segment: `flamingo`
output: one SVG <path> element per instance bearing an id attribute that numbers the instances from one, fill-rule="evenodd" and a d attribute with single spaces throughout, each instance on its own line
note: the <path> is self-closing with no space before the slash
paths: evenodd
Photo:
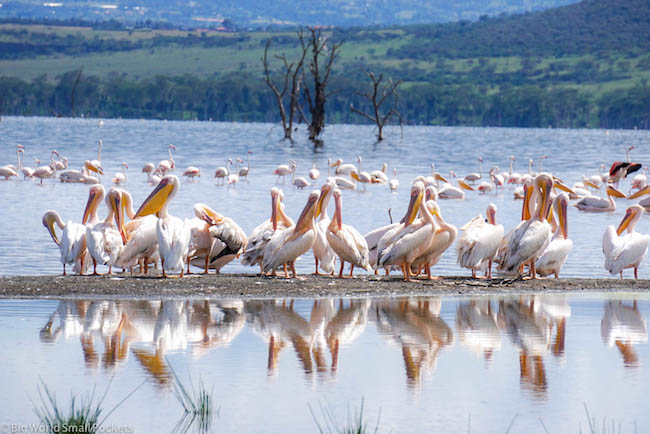
<path id="1" fill-rule="evenodd" d="M 616 161 L 613 163 L 609 171 L 609 181 L 613 183 L 617 187 L 620 180 L 625 177 L 629 174 L 637 171 L 643 166 L 638 163 L 632 163 L 630 159 L 630 154 L 631 150 L 635 149 L 635 146 L 631 146 L 627 149 L 626 156 L 626 162 Z"/>
<path id="2" fill-rule="evenodd" d="M 479 173 L 471 173 L 466 176 L 465 176 L 464 180 L 465 182 L 474 184 L 477 180 L 481 179 L 483 175 L 482 168 L 483 159 L 480 157 L 478 158 L 479 164 Z"/>
<path id="3" fill-rule="evenodd" d="M 229 158 L 226 163 L 225 167 L 222 166 L 217 168 L 215 172 L 215 178 L 222 180 L 222 184 L 225 184 L 225 180 L 228 176 L 230 173 L 229 166 L 233 164 L 233 160 Z"/>
<path id="4" fill-rule="evenodd" d="M 247 167 L 243 167 L 240 169 L 238 174 L 241 179 L 247 179 L 248 176 L 250 172 L 250 156 L 254 153 L 250 150 L 248 150 L 247 153 Z"/>
<path id="5" fill-rule="evenodd" d="M 195 181 L 195 177 L 199 177 L 200 179 L 201 173 L 200 169 L 194 166 L 190 166 L 183 172 L 182 176 L 186 176 L 189 182 L 189 180 Z"/>
<path id="6" fill-rule="evenodd" d="M 510 155 L 509 160 L 509 166 L 510 172 L 508 180 L 509 185 L 510 184 L 518 184 L 521 177 L 521 174 L 513 171 L 513 162 L 516 161 L 515 157 L 512 155 Z"/>
<path id="7" fill-rule="evenodd" d="M 315 181 L 316 180 L 320 177 L 320 173 L 315 164 L 314 163 L 308 174 L 310 178 L 311 179 Z"/>
<path id="8" fill-rule="evenodd" d="M 389 183 L 389 187 L 391 191 L 397 191 L 397 190 L 399 186 L 399 180 L 395 177 L 397 177 L 397 170 L 395 167 L 393 170 L 393 178 L 390 179 Z"/>
<path id="9" fill-rule="evenodd" d="M 298 188 L 298 189 L 302 189 L 305 187 L 310 185 L 309 181 L 305 178 L 301 176 L 297 178 L 295 177 L 297 165 L 296 162 L 292 162 L 292 184 Z"/>
<path id="10" fill-rule="evenodd" d="M 112 181 L 114 184 L 118 186 L 124 184 L 126 181 L 126 169 L 128 169 L 128 166 L 126 162 L 122 162 L 122 172 L 115 173 L 115 174 Z"/>
<path id="11" fill-rule="evenodd" d="M 279 176 L 275 183 L 279 182 L 280 177 L 282 177 L 284 184 L 285 176 L 287 175 L 293 171 L 295 162 L 292 159 L 288 162 L 292 165 L 290 166 L 285 164 L 279 165 L 276 168 L 273 172 L 273 174 Z"/>
<path id="12" fill-rule="evenodd" d="M 172 149 L 177 150 L 173 144 L 169 144 L 168 149 L 169 159 L 160 161 L 158 167 L 157 165 L 157 170 L 160 172 L 161 176 L 164 176 L 175 169 L 175 162 L 172 155 Z"/>
<path id="13" fill-rule="evenodd" d="M 41 184 L 43 183 L 43 179 L 48 179 L 56 177 L 56 171 L 54 161 L 54 155 L 60 156 L 56 150 L 51 151 L 51 160 L 52 164 L 49 166 L 41 166 L 37 168 L 34 172 L 33 176 L 40 179 Z"/>

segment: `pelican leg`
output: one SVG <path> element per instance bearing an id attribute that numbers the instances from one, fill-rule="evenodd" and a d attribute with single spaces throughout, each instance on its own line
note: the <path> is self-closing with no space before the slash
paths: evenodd
<path id="1" fill-rule="evenodd" d="M 148 263 L 147 259 L 149 258 L 144 258 L 144 274 L 148 274 Z M 141 270 L 142 272 L 142 267 Z"/>
<path id="2" fill-rule="evenodd" d="M 287 270 L 287 264 L 285 264 L 287 263 L 283 264 L 283 267 L 285 275 L 286 278 L 290 278 L 289 275 L 288 271 Z"/>
<path id="3" fill-rule="evenodd" d="M 293 274 L 293 278 L 295 278 L 297 277 L 297 273 L 295 269 L 295 261 L 291 261 L 290 266 L 290 268 Z"/>
<path id="4" fill-rule="evenodd" d="M 623 279 L 622 269 L 620 272 L 620 279 Z"/>
<path id="5" fill-rule="evenodd" d="M 405 273 L 404 272 L 405 281 L 410 282 L 411 282 L 411 272 L 410 265 L 407 265 L 404 267 Z"/>
<path id="6" fill-rule="evenodd" d="M 319 271 L 318 270 L 318 260 L 319 259 L 315 258 L 315 271 L 314 275 L 320 275 Z"/>
<path id="7" fill-rule="evenodd" d="M 492 259 L 489 259 L 488 266 L 488 278 L 491 279 L 492 279 L 491 268 L 492 270 Z"/>
<path id="8" fill-rule="evenodd" d="M 97 273 L 96 266 L 97 268 L 97 263 L 95 259 L 94 258 L 92 259 L 93 263 L 93 271 L 92 275 L 95 276 L 100 274 Z"/>
<path id="9" fill-rule="evenodd" d="M 203 274 L 207 275 L 208 273 L 209 275 L 209 253 L 210 252 L 206 253 L 205 262 L 205 269 Z M 261 267 L 262 267 L 261 263 L 260 266 Z M 189 270 L 189 265 L 188 268 Z"/>
<path id="10" fill-rule="evenodd" d="M 112 271 L 112 265 L 109 265 L 109 268 L 108 275 L 112 275 L 113 274 Z"/>
<path id="11" fill-rule="evenodd" d="M 162 278 L 166 278 L 168 277 L 166 273 L 165 266 L 164 258 L 163 260 L 161 257 Z M 146 260 L 145 263 L 146 265 Z"/>
<path id="12" fill-rule="evenodd" d="M 341 265 L 339 275 L 338 277 L 340 278 L 344 278 L 343 277 L 344 261 L 341 261 Z"/>
<path id="13" fill-rule="evenodd" d="M 353 274 L 354 265 L 352 263 L 351 265 L 349 277 L 352 278 Z"/>
<path id="14" fill-rule="evenodd" d="M 472 278 L 476 279 L 477 278 L 476 274 L 476 270 L 474 269 L 472 269 Z"/>

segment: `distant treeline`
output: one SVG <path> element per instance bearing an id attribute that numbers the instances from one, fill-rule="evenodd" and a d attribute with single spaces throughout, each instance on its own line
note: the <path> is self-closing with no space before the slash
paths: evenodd
<path id="1" fill-rule="evenodd" d="M 250 121 L 275 122 L 279 120 L 275 98 L 258 76 L 242 72 L 217 77 L 203 78 L 188 75 L 175 77 L 159 76 L 150 79 L 136 80 L 115 73 L 105 79 L 83 75 L 74 91 L 74 114 L 71 95 L 78 72 L 72 71 L 65 74 L 55 83 L 43 77 L 30 81 L 6 77 L 0 78 L 0 115 L 46 115 L 167 119 L 183 120 Z M 524 127 L 550 127 L 650 128 L 650 87 L 644 83 L 625 91 L 618 90 L 596 97 L 582 91 L 564 87 L 546 87 L 535 85 L 512 86 L 507 83 L 488 93 L 482 86 L 469 84 L 453 85 L 431 84 L 412 85 L 399 90 L 399 109 L 407 124 Z M 362 118 L 349 112 L 350 103 L 363 108 L 366 101 L 356 93 L 367 91 L 368 82 L 343 76 L 333 79 L 330 85 L 331 90 L 339 90 L 327 102 L 327 123 L 364 123 Z"/>

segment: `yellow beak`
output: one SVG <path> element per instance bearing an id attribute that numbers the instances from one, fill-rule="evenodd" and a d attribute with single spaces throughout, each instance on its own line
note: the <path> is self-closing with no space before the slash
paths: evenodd
<path id="1" fill-rule="evenodd" d="M 157 213 L 163 207 L 173 188 L 173 185 L 169 183 L 168 179 L 164 178 L 156 187 L 139 208 L 134 218 L 145 216 Z"/>

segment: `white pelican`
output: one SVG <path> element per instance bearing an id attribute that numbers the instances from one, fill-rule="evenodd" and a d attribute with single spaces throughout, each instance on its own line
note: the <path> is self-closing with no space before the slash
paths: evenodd
<path id="1" fill-rule="evenodd" d="M 225 167 L 222 166 L 217 168 L 215 172 L 215 176 L 214 177 L 222 180 L 222 184 L 225 184 L 225 180 L 228 176 L 230 173 L 229 166 L 233 164 L 233 160 L 229 158 L 226 163 Z"/>
<path id="2" fill-rule="evenodd" d="M 335 174 L 338 175 L 349 175 L 352 170 L 356 170 L 358 168 L 353 164 L 343 164 L 343 160 L 341 159 L 337 159 L 336 163 L 331 164 L 331 167 L 336 167 Z"/>
<path id="3" fill-rule="evenodd" d="M 399 185 L 399 180 L 395 177 L 397 177 L 397 170 L 395 167 L 393 170 L 393 178 L 390 179 L 389 183 L 389 187 L 391 191 L 395 191 L 398 189 Z"/>
<path id="4" fill-rule="evenodd" d="M 335 184 L 331 178 L 328 178 L 325 183 L 321 188 L 321 193 L 315 214 L 319 219 L 315 222 L 316 236 L 312 249 L 315 260 L 315 274 L 319 274 L 318 270 L 319 262 L 321 268 L 327 273 L 333 273 L 336 254 L 329 243 L 327 237 L 327 233 L 330 220 L 327 210 L 328 204 L 335 188 Z"/>
<path id="5" fill-rule="evenodd" d="M 271 219 L 265 221 L 254 229 L 248 239 L 247 247 L 242 258 L 242 264 L 252 266 L 256 264 L 260 266 L 260 270 L 262 271 L 263 254 L 267 244 L 276 230 L 284 230 L 294 225 L 294 221 L 285 214 L 283 202 L 284 195 L 281 189 L 274 187 L 271 190 Z"/>
<path id="6" fill-rule="evenodd" d="M 364 191 L 366 190 L 366 186 L 367 184 L 372 182 L 372 180 L 368 172 L 359 172 L 356 170 L 351 170 L 349 174 L 356 181 L 363 184 L 364 186 Z"/>
<path id="7" fill-rule="evenodd" d="M 4 177 L 6 181 L 10 179 L 10 177 L 14 176 L 18 177 L 18 173 L 13 169 L 5 166 L 6 167 L 0 167 L 0 177 Z"/>
<path id="8" fill-rule="evenodd" d="M 650 194 L 650 185 L 647 185 L 632 195 L 627 198 L 630 199 L 635 199 L 645 195 Z M 649 197 L 640 201 L 638 204 L 648 210 L 650 209 L 650 197 Z"/>
<path id="9" fill-rule="evenodd" d="M 296 178 L 295 174 L 296 174 L 297 163 L 296 162 L 292 162 L 292 184 L 298 188 L 298 189 L 302 189 L 305 187 L 310 185 L 309 181 L 305 178 L 301 176 L 300 176 Z"/>
<path id="10" fill-rule="evenodd" d="M 379 250 L 379 243 L 380 241 L 386 233 L 393 230 L 401 224 L 399 223 L 391 223 L 391 224 L 384 226 L 378 228 L 371 231 L 364 235 L 364 239 L 365 239 L 369 249 L 369 263 L 371 267 L 377 270 L 377 261 Z M 390 269 L 388 266 L 385 271 L 388 276 Z M 374 273 L 377 274 L 377 271 Z"/>
<path id="11" fill-rule="evenodd" d="M 467 182 L 474 184 L 477 180 L 481 179 L 483 175 L 482 170 L 482 166 L 483 160 L 480 156 L 478 159 L 479 163 L 479 173 L 471 173 L 465 176 L 464 181 Z"/>
<path id="12" fill-rule="evenodd" d="M 126 162 L 122 162 L 122 172 L 116 172 L 112 180 L 113 183 L 118 186 L 124 184 L 126 181 L 126 169 L 128 169 L 128 166 Z"/>
<path id="13" fill-rule="evenodd" d="M 158 167 L 157 165 L 157 170 L 160 172 L 161 176 L 164 176 L 175 169 L 175 162 L 172 155 L 171 149 L 176 150 L 175 146 L 169 143 L 168 148 L 169 159 L 160 161 Z"/>
<path id="14" fill-rule="evenodd" d="M 633 205 L 627 209 L 626 213 L 617 230 L 612 225 L 608 226 L 603 237 L 602 245 L 605 258 L 605 269 L 613 275 L 620 273 L 621 280 L 623 278 L 622 273 L 623 269 L 628 268 L 634 268 L 634 277 L 638 280 L 638 268 L 647 251 L 650 240 L 650 235 L 644 235 L 634 231 L 634 227 L 645 211 L 641 205 Z M 622 236 L 620 235 L 627 229 L 628 233 Z"/>
<path id="15" fill-rule="evenodd" d="M 180 277 L 183 277 L 183 268 L 184 262 L 187 258 L 191 234 L 189 227 L 180 218 L 169 215 L 167 209 L 171 201 L 177 193 L 181 183 L 176 175 L 166 175 L 161 180 L 159 184 L 145 200 L 136 213 L 135 218 L 156 213 L 159 218 L 157 222 L 156 229 L 159 253 L 161 259 L 162 273 L 163 277 L 167 277 L 166 271 L 180 271 Z"/>
<path id="16" fill-rule="evenodd" d="M 241 179 L 247 178 L 250 172 L 250 156 L 254 153 L 250 150 L 248 150 L 247 153 L 247 167 L 243 167 L 239 170 L 238 174 Z"/>
<path id="17" fill-rule="evenodd" d="M 380 170 L 375 170 L 370 173 L 371 179 L 372 179 L 372 183 L 378 183 L 385 184 L 388 182 L 388 178 L 386 174 L 387 166 L 386 162 L 382 164 L 382 169 Z"/>
<path id="18" fill-rule="evenodd" d="M 439 190 L 438 188 L 438 195 L 440 199 L 458 199 L 463 200 L 466 196 L 463 190 L 474 191 L 474 189 L 462 179 L 457 180 L 459 187 L 455 187 L 450 183 L 443 184 Z"/>
<path id="19" fill-rule="evenodd" d="M 311 168 L 308 174 L 310 178 L 311 179 L 315 181 L 316 180 L 320 177 L 320 173 L 315 164 L 312 164 L 312 170 Z"/>
<path id="20" fill-rule="evenodd" d="M 435 234 L 435 221 L 423 200 L 424 192 L 424 184 L 417 182 L 411 187 L 411 200 L 404 221 L 395 228 L 385 233 L 378 245 L 378 255 L 377 268 L 385 268 L 396 264 L 403 270 L 405 281 L 411 281 L 411 265 L 414 261 L 425 253 L 432 241 Z M 423 218 L 414 221 L 419 209 Z"/>
<path id="21" fill-rule="evenodd" d="M 299 256 L 307 252 L 313 245 L 315 238 L 314 216 L 316 211 L 318 200 L 320 196 L 320 191 L 315 190 L 310 193 L 307 203 L 295 225 L 282 231 L 276 231 L 271 238 L 265 249 L 263 257 L 263 272 L 268 272 L 276 269 L 282 265 L 289 265 L 293 274 L 294 279 L 297 275 L 295 269 L 294 262 Z"/>
<path id="22" fill-rule="evenodd" d="M 292 165 L 285 165 L 287 164 L 278 165 L 273 172 L 273 174 L 278 176 L 276 182 L 276 184 L 279 180 L 281 176 L 283 180 L 283 184 L 285 181 L 285 176 L 292 172 L 294 167 L 292 163 L 296 163 L 292 160 L 288 162 Z"/>
<path id="23" fill-rule="evenodd" d="M 611 212 L 616 210 L 616 205 L 612 197 L 626 198 L 626 195 L 612 186 L 608 186 L 606 190 L 607 199 L 592 195 L 583 197 L 578 202 L 573 205 L 582 211 Z"/>
<path id="24" fill-rule="evenodd" d="M 554 274 L 557 279 L 561 269 L 564 264 L 573 245 L 572 240 L 568 239 L 567 208 L 569 200 L 568 194 L 564 193 L 557 195 L 553 203 L 554 212 L 553 216 L 554 222 L 557 226 L 556 232 L 548 246 L 537 260 L 535 265 L 537 273 L 543 277 Z"/>
<path id="25" fill-rule="evenodd" d="M 112 274 L 112 268 L 117 262 L 123 250 L 127 240 L 124 232 L 120 231 L 123 227 L 122 221 L 123 215 L 121 202 L 122 198 L 121 191 L 117 189 L 110 189 L 105 200 L 108 210 L 108 214 L 104 221 L 98 221 L 96 213 L 97 208 L 105 194 L 103 185 L 91 186 L 91 191 L 82 222 L 86 225 L 86 239 L 87 247 L 93 263 L 93 275 L 97 275 L 97 263 L 109 266 L 108 275 Z"/>
<path id="26" fill-rule="evenodd" d="M 66 268 L 66 264 L 74 264 L 73 270 L 82 276 L 87 267 L 89 262 L 85 235 L 86 228 L 84 225 L 70 221 L 64 224 L 58 213 L 50 210 L 45 213 L 42 219 L 42 223 L 47 229 L 52 238 L 59 248 L 60 252 L 60 260 L 63 265 L 63 275 L 67 277 Z M 54 224 L 58 225 L 63 231 L 60 240 L 55 231 Z"/>
<path id="27" fill-rule="evenodd" d="M 426 200 L 425 207 L 431 215 L 431 222 L 433 223 L 434 233 L 430 243 L 424 252 L 412 262 L 411 267 L 417 272 L 421 266 L 424 266 L 428 279 L 437 279 L 437 277 L 432 277 L 430 268 L 436 265 L 445 251 L 452 245 L 456 238 L 458 231 L 456 227 L 445 222 L 441 215 L 440 208 L 435 200 Z M 427 192 L 431 189 L 436 189 L 432 186 L 428 186 Z M 423 211 L 420 211 L 421 217 L 427 219 L 422 215 Z"/>
<path id="28" fill-rule="evenodd" d="M 534 216 L 524 220 L 505 237 L 501 243 L 505 246 L 499 269 L 507 273 L 516 273 L 523 264 L 530 264 L 530 278 L 536 279 L 535 262 L 551 241 L 551 227 L 547 220 L 552 203 L 549 196 L 553 188 L 554 182 L 552 176 L 547 173 L 541 173 L 535 179 L 532 192 L 537 200 L 537 208 Z M 535 203 L 531 197 L 530 202 L 525 200 L 524 208 L 525 215 L 529 205 Z"/>
<path id="29" fill-rule="evenodd" d="M 141 266 L 141 272 L 147 273 L 149 262 L 157 263 L 159 257 L 158 250 L 158 244 L 156 230 L 158 219 L 155 215 L 149 215 L 135 219 L 135 212 L 133 211 L 131 195 L 126 191 L 122 189 L 122 211 L 125 211 L 131 221 L 126 223 L 121 218 L 123 227 L 118 229 L 126 234 L 127 242 L 122 253 L 119 258 L 116 265 L 122 268 L 132 268 L 139 263 Z"/>
<path id="30" fill-rule="evenodd" d="M 56 150 L 51 151 L 51 162 L 52 162 L 51 166 L 41 166 L 37 168 L 34 172 L 33 176 L 40 179 L 40 182 L 42 185 L 43 179 L 48 179 L 56 177 L 56 169 L 52 167 L 55 166 L 54 161 L 54 155 L 60 156 Z"/>
<path id="31" fill-rule="evenodd" d="M 487 262 L 487 278 L 492 278 L 491 274 L 492 264 L 504 234 L 504 226 L 496 224 L 496 214 L 497 206 L 491 203 L 487 208 L 486 214 L 487 221 L 480 215 L 471 220 L 460 229 L 464 232 L 458 242 L 458 262 L 461 267 L 471 269 L 473 278 L 477 278 L 476 271 L 484 266 L 486 260 Z"/>
<path id="32" fill-rule="evenodd" d="M 188 180 L 195 180 L 196 176 L 200 178 L 201 174 L 201 173 L 200 169 L 194 166 L 190 166 L 183 172 L 182 176 L 186 176 Z"/>
<path id="33" fill-rule="evenodd" d="M 336 188 L 333 193 L 335 204 L 335 214 L 327 229 L 327 241 L 331 247 L 338 256 L 341 263 L 339 278 L 343 278 L 343 271 L 345 262 L 351 263 L 350 273 L 350 277 L 352 277 L 354 267 L 356 266 L 370 271 L 368 246 L 363 236 L 357 230 L 350 226 L 342 223 L 342 206 L 341 191 Z"/>
<path id="34" fill-rule="evenodd" d="M 202 220 L 207 225 L 198 225 L 190 223 L 192 227 L 192 239 L 190 255 L 194 257 L 192 265 L 205 267 L 204 275 L 208 273 L 209 268 L 214 268 L 219 275 L 221 268 L 245 251 L 247 243 L 247 238 L 244 232 L 231 218 L 221 215 L 206 205 L 200 203 L 194 205 L 194 211 L 196 218 Z"/>

